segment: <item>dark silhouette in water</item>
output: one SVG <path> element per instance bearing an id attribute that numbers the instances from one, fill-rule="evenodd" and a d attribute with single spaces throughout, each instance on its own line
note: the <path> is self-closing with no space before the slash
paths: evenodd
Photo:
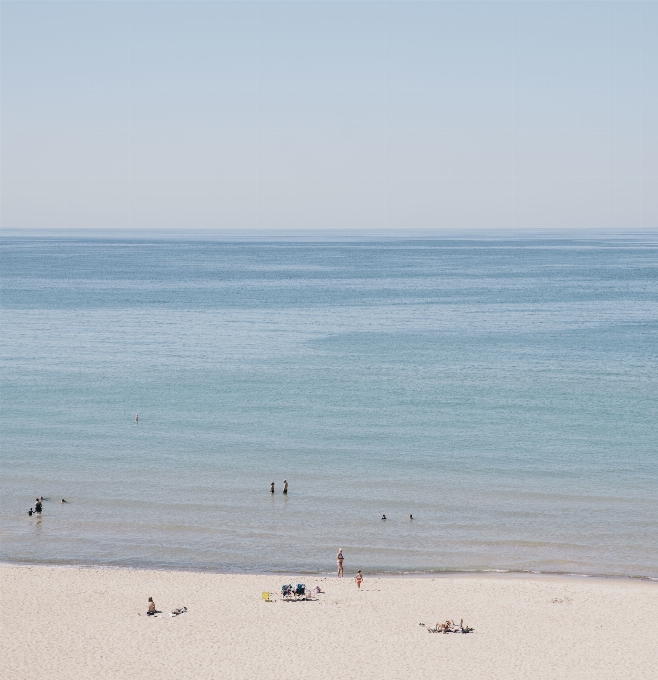
<path id="1" fill-rule="evenodd" d="M 38 497 L 35 503 L 35 511 L 37 514 L 41 514 L 42 510 L 42 504 Z"/>
<path id="2" fill-rule="evenodd" d="M 274 485 L 275 487 L 274 482 L 271 482 L 270 487 L 270 493 L 273 494 L 275 493 Z"/>
<path id="3" fill-rule="evenodd" d="M 381 519 L 384 520 L 386 520 L 387 519 L 385 514 L 383 514 Z"/>
<path id="4" fill-rule="evenodd" d="M 287 495 L 288 491 L 288 484 L 286 480 L 284 480 L 283 483 L 283 494 L 286 495 Z"/>
<path id="5" fill-rule="evenodd" d="M 33 514 L 33 510 L 34 509 L 30 508 L 27 513 L 30 516 L 34 515 Z"/>

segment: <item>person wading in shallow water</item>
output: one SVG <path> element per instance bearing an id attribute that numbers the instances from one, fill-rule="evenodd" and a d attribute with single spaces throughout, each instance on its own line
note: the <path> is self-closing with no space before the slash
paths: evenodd
<path id="1" fill-rule="evenodd" d="M 275 487 L 274 482 L 271 482 L 270 487 L 270 493 L 273 494 L 275 493 Z"/>
<path id="2" fill-rule="evenodd" d="M 287 495 L 288 491 L 288 484 L 286 480 L 283 480 L 283 494 L 286 495 Z"/>
<path id="3" fill-rule="evenodd" d="M 35 511 L 37 514 L 41 514 L 42 510 L 42 504 L 38 497 L 35 503 Z"/>

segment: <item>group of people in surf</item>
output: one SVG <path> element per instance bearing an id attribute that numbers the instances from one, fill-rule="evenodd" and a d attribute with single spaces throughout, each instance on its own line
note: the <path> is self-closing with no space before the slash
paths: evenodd
<path id="1" fill-rule="evenodd" d="M 41 496 L 36 498 L 34 508 L 30 507 L 30 509 L 26 512 L 30 516 L 37 515 L 41 515 L 43 510 L 43 502 L 49 499 L 45 499 Z M 67 503 L 66 499 L 61 499 L 61 503 Z"/>
<path id="2" fill-rule="evenodd" d="M 283 483 L 283 494 L 286 495 L 288 494 L 288 482 L 284 478 Z M 271 481 L 270 488 L 270 493 L 273 494 L 275 493 L 275 483 Z"/>

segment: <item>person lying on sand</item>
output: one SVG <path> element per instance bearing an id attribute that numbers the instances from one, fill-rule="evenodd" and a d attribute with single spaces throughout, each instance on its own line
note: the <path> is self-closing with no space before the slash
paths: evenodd
<path id="1" fill-rule="evenodd" d="M 461 619 L 459 628 L 454 622 L 454 620 L 446 620 L 444 624 L 442 624 L 442 633 L 457 632 L 461 632 L 461 626 L 463 623 L 463 619 Z M 437 629 L 439 627 L 437 623 Z"/>
<path id="2" fill-rule="evenodd" d="M 428 628 L 429 632 L 442 633 L 470 633 L 474 629 L 463 625 L 463 618 L 462 618 L 459 625 L 455 624 L 453 620 L 447 620 L 443 623 L 436 623 L 434 629 Z"/>

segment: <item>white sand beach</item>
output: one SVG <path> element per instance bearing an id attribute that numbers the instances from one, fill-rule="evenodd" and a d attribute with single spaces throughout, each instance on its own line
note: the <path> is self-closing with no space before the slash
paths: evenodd
<path id="1" fill-rule="evenodd" d="M 6 566 L 0 566 L 1 676 L 15 680 L 42 677 L 70 680 L 88 678 L 138 679 L 273 678 L 442 678 L 607 679 L 652 679 L 658 676 L 658 584 L 623 580 L 492 577 L 483 576 L 373 578 L 366 575 L 361 593 L 352 578 L 237 575 L 114 569 Z M 319 584 L 325 592 L 312 602 L 283 602 L 278 594 L 281 584 L 302 580 L 309 588 Z M 428 633 L 424 627 L 447 618 L 462 619 L 476 630 L 470 635 Z M 152 596 L 163 616 L 145 617 L 148 596 Z M 185 605 L 188 613 L 172 619 L 167 612 Z M 275 601 L 269 604 L 261 599 L 261 591 L 273 591 Z"/>

